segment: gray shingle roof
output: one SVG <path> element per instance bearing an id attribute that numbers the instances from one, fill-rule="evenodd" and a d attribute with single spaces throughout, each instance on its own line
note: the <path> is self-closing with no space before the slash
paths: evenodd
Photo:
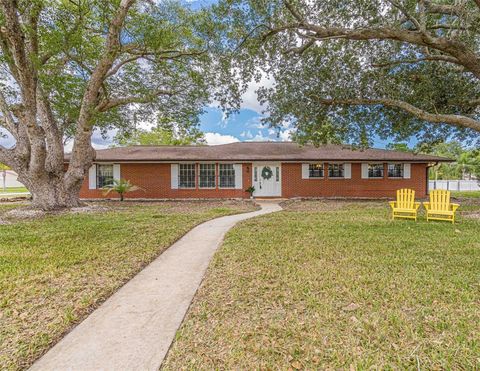
<path id="1" fill-rule="evenodd" d="M 323 145 L 319 147 L 308 145 L 302 146 L 292 142 L 239 142 L 229 144 L 210 146 L 137 146 L 110 148 L 96 151 L 96 161 L 119 161 L 123 162 L 130 161 L 219 161 L 398 161 L 421 162 L 447 162 L 453 160 L 436 156 L 372 148 L 363 150 L 355 149 L 345 145 Z M 68 162 L 69 155 L 65 155 Z"/>

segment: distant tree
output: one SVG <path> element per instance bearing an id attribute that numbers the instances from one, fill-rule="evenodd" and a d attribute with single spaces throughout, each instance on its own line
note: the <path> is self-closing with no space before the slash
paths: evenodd
<path id="1" fill-rule="evenodd" d="M 387 143 L 386 149 L 391 150 L 406 152 L 412 152 L 415 150 L 411 148 L 410 148 L 407 143 L 389 143 L 388 145 Z"/>
<path id="2" fill-rule="evenodd" d="M 122 132 L 118 133 L 114 139 L 115 145 L 121 146 L 140 145 L 179 145 L 202 144 L 206 142 L 203 134 L 197 127 L 193 126 L 169 124 L 158 124 L 157 126 L 149 130 L 143 129 L 133 129 L 132 131 Z"/>
<path id="3" fill-rule="evenodd" d="M 432 168 L 430 175 L 430 179 L 472 179 L 473 176 L 478 177 L 480 176 L 480 156 L 478 150 L 470 149 L 465 149 L 459 141 L 452 141 L 450 142 L 440 143 L 432 147 L 427 147 L 427 148 L 420 146 L 418 149 L 419 152 L 429 153 L 440 156 L 450 158 L 456 161 L 452 163 L 441 163 Z"/>
<path id="4" fill-rule="evenodd" d="M 471 180 L 472 176 L 476 176 L 479 172 L 480 164 L 480 157 L 474 151 L 470 150 L 471 151 L 466 151 L 461 154 L 457 159 L 456 164 L 460 171 L 462 179 L 466 179 Z"/>

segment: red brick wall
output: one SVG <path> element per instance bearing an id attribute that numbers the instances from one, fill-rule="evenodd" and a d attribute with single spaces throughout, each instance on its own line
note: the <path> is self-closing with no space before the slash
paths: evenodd
<path id="1" fill-rule="evenodd" d="M 242 169 L 242 173 L 243 185 L 242 189 L 219 189 L 217 183 L 217 189 L 206 189 L 198 188 L 198 183 L 196 189 L 171 189 L 171 168 L 170 164 L 160 163 L 122 163 L 120 166 L 120 178 L 130 180 L 131 183 L 144 189 L 146 191 L 137 191 L 126 194 L 126 198 L 229 198 L 248 198 L 249 194 L 243 191 L 251 185 L 251 164 L 243 164 Z M 88 174 L 83 183 L 80 193 L 80 198 L 106 198 L 101 189 L 90 190 L 88 186 Z M 113 191 L 107 198 L 119 197 Z M 197 175 L 198 173 L 198 164 L 197 166 Z M 217 166 L 217 175 L 218 173 L 218 164 Z"/>
<path id="2" fill-rule="evenodd" d="M 298 197 L 363 197 L 367 198 L 384 197 L 394 197 L 397 189 L 404 188 L 410 188 L 416 190 L 416 197 L 426 197 L 426 164 L 411 164 L 411 179 L 389 179 L 387 176 L 387 164 L 384 165 L 384 179 L 361 179 L 361 163 L 351 163 L 351 179 L 330 179 L 326 177 L 319 179 L 302 179 L 302 167 L 300 163 L 282 163 L 282 195 L 287 198 Z M 324 174 L 327 174 L 328 164 L 325 164 Z"/>
<path id="3" fill-rule="evenodd" d="M 411 164 L 411 179 L 388 179 L 385 163 L 385 177 L 381 179 L 361 179 L 361 164 L 352 162 L 352 179 L 331 179 L 327 177 L 320 179 L 302 179 L 301 168 L 301 163 L 282 163 L 282 197 L 288 198 L 297 197 L 364 197 L 368 198 L 383 197 L 394 197 L 396 189 L 405 188 L 416 189 L 416 197 L 426 197 L 426 164 Z M 243 191 L 252 184 L 252 164 L 246 163 L 242 165 L 243 181 L 243 189 L 219 189 L 217 184 L 217 189 L 203 189 L 199 188 L 193 189 L 171 189 L 171 173 L 170 164 L 152 163 L 122 163 L 120 167 L 121 177 L 146 190 L 128 193 L 125 198 L 248 198 L 249 194 Z M 88 190 L 88 176 L 81 187 L 80 198 L 104 198 L 102 190 Z M 111 193 L 108 198 L 117 197 L 116 193 Z M 325 174 L 327 174 L 327 164 L 325 164 Z"/>

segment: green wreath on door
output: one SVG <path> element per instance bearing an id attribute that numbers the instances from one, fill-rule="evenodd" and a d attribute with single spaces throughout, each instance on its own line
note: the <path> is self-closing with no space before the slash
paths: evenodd
<path id="1" fill-rule="evenodd" d="M 261 175 L 263 179 L 268 180 L 273 176 L 273 172 L 271 168 L 267 166 L 265 166 L 262 170 Z"/>

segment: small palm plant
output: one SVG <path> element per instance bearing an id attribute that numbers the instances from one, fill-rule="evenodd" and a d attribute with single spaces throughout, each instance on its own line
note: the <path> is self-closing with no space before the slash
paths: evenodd
<path id="1" fill-rule="evenodd" d="M 129 180 L 121 179 L 119 180 L 113 180 L 113 183 L 104 187 L 104 194 L 105 196 L 112 192 L 113 191 L 119 194 L 120 198 L 120 201 L 124 201 L 124 196 L 126 193 L 140 190 L 144 191 L 144 189 L 135 185 L 131 184 Z"/>
<path id="2" fill-rule="evenodd" d="M 248 187 L 245 191 L 249 193 L 250 194 L 250 198 L 253 198 L 253 194 L 255 191 L 255 187 L 253 186 L 249 186 L 251 187 Z"/>

